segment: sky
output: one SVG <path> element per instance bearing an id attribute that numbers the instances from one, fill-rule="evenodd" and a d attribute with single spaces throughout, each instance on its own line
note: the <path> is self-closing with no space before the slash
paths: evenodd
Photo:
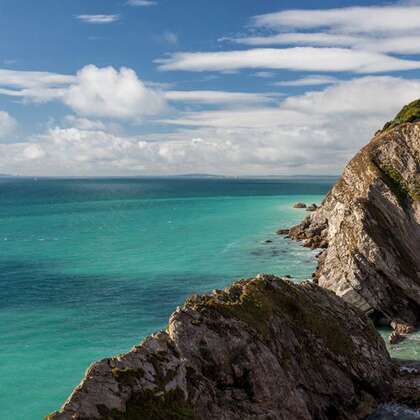
<path id="1" fill-rule="evenodd" d="M 405 104 L 420 97 L 420 1 L 386 2 L 339 0 L 303 1 L 299 0 L 83 0 L 0 0 L 0 173 L 33 176 L 122 176 L 202 173 L 228 175 L 338 175 L 348 160 Z"/>

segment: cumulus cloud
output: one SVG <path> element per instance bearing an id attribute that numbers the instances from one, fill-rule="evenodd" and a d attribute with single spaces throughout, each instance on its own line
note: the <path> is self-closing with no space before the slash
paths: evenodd
<path id="1" fill-rule="evenodd" d="M 0 139 L 4 138 L 12 133 L 16 129 L 17 125 L 17 123 L 15 119 L 6 112 L 2 111 L 0 111 Z"/>
<path id="2" fill-rule="evenodd" d="M 120 16 L 116 14 L 82 14 L 84 15 L 79 15 L 78 14 L 77 19 L 85 23 L 96 24 L 107 24 L 115 22 L 119 20 Z"/>
<path id="3" fill-rule="evenodd" d="M 189 112 L 175 119 L 165 119 L 165 123 L 180 125 L 203 126 L 219 128 L 232 128 L 236 127 L 249 128 L 256 128 L 288 126 L 310 126 L 315 127 L 326 122 L 331 122 L 339 115 L 353 121 L 357 116 L 372 116 L 377 118 L 376 123 L 379 124 L 389 118 L 403 105 L 418 97 L 420 90 L 420 81 L 387 76 L 377 77 L 371 76 L 339 82 L 321 91 L 311 91 L 301 95 L 286 98 L 276 107 L 261 107 L 249 109 L 213 110 L 198 112 Z"/>
<path id="4" fill-rule="evenodd" d="M 117 70 L 112 67 L 100 68 L 93 65 L 84 66 L 76 75 L 65 75 L 43 72 L 0 70 L 0 95 L 4 95 L 21 98 L 26 102 L 36 102 L 61 101 L 80 115 L 120 119 L 139 119 L 159 113 L 165 108 L 165 98 L 159 89 L 145 84 L 132 69 L 124 68 Z"/>
<path id="5" fill-rule="evenodd" d="M 171 174 L 202 171 L 235 175 L 339 173 L 345 163 L 387 120 L 391 119 L 403 105 L 419 96 L 420 81 L 384 76 L 370 77 L 341 81 L 320 91 L 315 91 L 280 100 L 277 106 L 255 105 L 247 108 L 186 112 L 177 118 L 162 121 L 175 127 L 175 131 L 137 136 L 129 136 L 111 132 L 102 126 L 70 119 L 67 127 L 53 127 L 41 135 L 31 137 L 21 144 L 13 145 L 0 144 L 0 168 L 2 172 L 17 172 L 31 174 L 59 174 L 75 175 Z"/>
<path id="6" fill-rule="evenodd" d="M 165 106 L 165 101 L 163 95 L 159 92 L 146 86 L 137 76 L 133 70 L 124 67 L 118 70 L 111 67 L 99 68 L 93 65 L 88 65 L 78 72 L 76 78 L 77 82 L 73 84 L 68 88 L 63 96 L 63 102 L 79 114 L 88 116 L 105 117 L 127 119 L 137 119 L 147 116 L 154 115 L 162 111 Z"/>
<path id="7" fill-rule="evenodd" d="M 107 126 L 103 121 L 87 119 L 87 118 L 78 117 L 73 115 L 67 115 L 64 119 L 65 124 L 71 127 L 74 127 L 83 130 L 106 130 Z"/>
<path id="8" fill-rule="evenodd" d="M 400 59 L 375 52 L 338 48 L 294 47 L 296 48 L 275 49 L 269 48 L 216 52 L 175 53 L 167 58 L 156 60 L 161 70 L 193 71 L 197 72 L 206 71 L 234 71 L 242 69 L 279 69 L 309 71 L 340 72 L 373 73 L 402 70 L 420 69 L 420 61 Z"/>

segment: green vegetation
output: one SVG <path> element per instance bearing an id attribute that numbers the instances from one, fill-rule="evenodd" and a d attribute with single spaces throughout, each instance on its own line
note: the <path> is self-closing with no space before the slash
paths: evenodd
<path id="1" fill-rule="evenodd" d="M 381 165 L 372 158 L 372 162 L 375 166 L 380 172 L 385 182 L 396 197 L 401 207 L 405 208 L 408 200 L 416 201 L 420 201 L 420 187 L 419 182 L 415 182 L 414 185 L 410 185 L 407 183 L 399 172 L 399 171 L 389 164 Z"/>
<path id="2" fill-rule="evenodd" d="M 129 385 L 133 383 L 136 379 L 144 375 L 144 371 L 141 369 L 131 369 L 126 367 L 122 369 L 118 368 L 113 368 L 112 370 L 112 374 L 116 380 L 122 384 L 126 384 Z"/>
<path id="3" fill-rule="evenodd" d="M 194 417 L 192 408 L 186 399 L 182 390 L 178 388 L 168 391 L 164 388 L 176 377 L 177 370 L 166 370 L 162 367 L 162 363 L 166 361 L 165 356 L 158 353 L 149 355 L 148 361 L 153 365 L 155 372 L 154 378 L 155 388 L 134 392 L 132 398 L 127 402 L 126 409 L 124 413 L 114 410 L 111 412 L 101 405 L 98 409 L 103 417 L 110 420 L 193 420 Z M 136 387 L 136 382 L 144 376 L 145 372 L 141 369 L 125 368 L 112 368 L 112 376 L 123 386 Z"/>
<path id="4" fill-rule="evenodd" d="M 302 332 L 302 339 L 306 337 L 308 332 L 322 339 L 330 350 L 336 354 L 351 355 L 353 347 L 352 341 L 347 335 L 338 320 L 333 319 L 326 312 L 316 305 L 309 294 L 305 292 L 304 286 L 297 286 L 291 282 L 279 281 L 275 288 L 271 282 L 263 278 L 259 278 L 248 282 L 239 282 L 226 291 L 219 292 L 214 296 L 202 296 L 190 298 L 189 304 L 193 304 L 199 310 L 204 312 L 209 309 L 213 309 L 226 317 L 235 318 L 245 323 L 260 335 L 261 339 L 270 339 L 270 322 L 272 318 L 276 314 L 285 319 L 296 333 Z"/>
<path id="5" fill-rule="evenodd" d="M 404 123 L 413 122 L 420 119 L 420 99 L 416 100 L 405 106 L 402 109 L 393 120 L 386 123 L 382 131 L 387 131 L 399 125 Z"/>
<path id="6" fill-rule="evenodd" d="M 136 394 L 134 399 L 130 400 L 127 404 L 125 413 L 122 413 L 117 410 L 110 411 L 104 407 L 97 407 L 104 419 L 111 420 L 195 420 L 192 408 L 185 399 L 183 391 L 177 388 L 177 389 L 167 392 L 160 396 L 156 395 L 155 391 L 147 390 Z"/>

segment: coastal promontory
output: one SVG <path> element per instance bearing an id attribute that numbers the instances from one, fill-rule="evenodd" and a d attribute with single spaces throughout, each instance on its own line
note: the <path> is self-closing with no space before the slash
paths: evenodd
<path id="1" fill-rule="evenodd" d="M 261 274 L 257 278 L 237 282 L 227 289 L 215 291 L 211 294 L 191 297 L 171 317 L 167 330 L 147 338 L 128 353 L 95 363 L 87 372 L 85 377 L 59 412 L 50 415 L 49 419 L 59 420 L 82 419 L 129 419 L 166 420 L 195 419 L 199 420 L 272 419 L 362 419 L 375 410 L 378 404 L 391 398 L 393 391 L 393 379 L 397 369 L 388 354 L 383 341 L 368 318 L 333 293 L 309 282 L 298 285 L 289 280 Z"/>
<path id="2" fill-rule="evenodd" d="M 312 248 L 326 248 L 319 256 L 319 263 L 315 278 L 319 285 L 332 291 L 371 316 L 379 322 L 388 324 L 398 331 L 409 331 L 419 326 L 420 320 L 420 121 L 420 101 L 415 101 L 407 106 L 390 122 L 349 162 L 342 176 L 327 196 L 322 205 L 300 224 L 289 230 L 288 235 L 295 239 L 302 240 L 305 245 Z"/>

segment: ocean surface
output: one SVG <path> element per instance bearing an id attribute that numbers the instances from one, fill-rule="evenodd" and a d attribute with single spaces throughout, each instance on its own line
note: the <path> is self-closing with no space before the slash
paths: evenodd
<path id="1" fill-rule="evenodd" d="M 224 287 L 236 279 L 253 276 L 261 272 L 292 276 L 301 280 L 309 277 L 314 269 L 316 252 L 274 234 L 276 229 L 296 224 L 306 215 L 304 211 L 291 208 L 294 202 L 319 203 L 334 182 L 333 178 L 261 179 L 244 179 L 184 178 L 77 179 L 50 179 L 0 178 L 0 420 L 36 420 L 58 408 L 82 377 L 87 367 L 95 360 L 127 351 L 149 333 L 164 327 L 171 312 L 190 294 Z M 404 357 L 419 357 L 419 337 L 414 336 L 397 348 L 395 353 Z"/>

